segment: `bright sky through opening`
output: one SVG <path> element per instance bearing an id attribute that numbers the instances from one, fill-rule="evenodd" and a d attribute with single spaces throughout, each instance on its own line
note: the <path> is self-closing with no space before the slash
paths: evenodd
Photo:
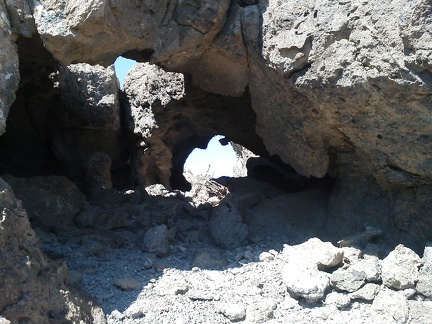
<path id="1" fill-rule="evenodd" d="M 197 148 L 193 150 L 187 159 L 184 166 L 184 170 L 190 170 L 195 175 L 204 174 L 209 170 L 208 174 L 213 177 L 216 178 L 223 176 L 233 176 L 233 168 L 237 158 L 231 145 L 222 146 L 219 141 L 224 136 L 217 135 L 212 138 L 209 143 L 207 149 L 204 150 Z"/>

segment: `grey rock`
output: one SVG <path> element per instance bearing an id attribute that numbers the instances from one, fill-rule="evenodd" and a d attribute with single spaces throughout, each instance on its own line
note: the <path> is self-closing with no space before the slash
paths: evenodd
<path id="1" fill-rule="evenodd" d="M 158 226 L 148 229 L 144 237 L 143 246 L 143 250 L 152 253 L 154 253 L 159 256 L 165 256 L 169 251 L 170 246 L 169 245 L 169 233 L 168 229 L 166 225 L 163 224 Z"/>
<path id="2" fill-rule="evenodd" d="M 0 273 L 2 273 L 2 280 L 0 280 L 0 310 L 1 316 L 14 323 L 18 322 L 25 318 L 38 323 L 47 323 L 51 321 L 65 322 L 70 321 L 74 322 L 105 323 L 103 312 L 100 307 L 86 302 L 86 297 L 77 293 L 69 285 L 68 270 L 65 263 L 50 262 L 43 252 L 39 241 L 29 222 L 28 216 L 21 202 L 15 197 L 11 188 L 4 180 L 0 178 L 0 254 L 2 258 L 0 265 Z M 79 312 L 64 312 L 66 304 L 71 309 L 79 309 Z M 68 293 L 64 294 L 58 289 L 51 289 L 51 287 L 60 287 Z M 22 296 L 31 296 L 23 302 Z"/>
<path id="3" fill-rule="evenodd" d="M 51 229 L 58 230 L 62 230 L 69 226 L 76 215 L 79 213 L 86 203 L 85 197 L 80 191 L 75 184 L 64 177 L 58 176 L 41 177 L 17 178 L 10 176 L 5 177 L 13 188 L 17 197 L 23 201 L 23 204 L 29 214 L 30 218 L 40 221 L 43 225 Z"/>
<path id="4" fill-rule="evenodd" d="M 362 259 L 355 263 L 350 266 L 350 267 L 353 271 L 360 272 L 364 272 L 365 274 L 365 281 L 368 282 L 376 282 L 380 280 L 381 278 L 381 265 L 379 259 L 375 258 L 368 258 L 366 259 Z"/>
<path id="5" fill-rule="evenodd" d="M 11 30 L 14 34 L 18 34 L 25 37 L 30 38 L 32 35 L 37 33 L 36 27 L 34 21 L 30 4 L 26 1 L 22 0 L 7 0 L 6 5 L 9 16 L 11 26 Z"/>
<path id="6" fill-rule="evenodd" d="M 285 245 L 282 253 L 282 257 L 286 262 L 290 262 L 290 258 L 291 259 L 295 258 L 298 262 L 306 264 L 313 264 L 321 269 L 327 269 L 339 265 L 342 261 L 344 254 L 343 249 L 338 248 L 333 245 L 329 242 L 324 242 L 317 238 L 312 238 L 304 243 L 298 245 L 292 246 Z"/>
<path id="7" fill-rule="evenodd" d="M 330 292 L 325 298 L 325 304 L 330 305 L 334 305 L 338 308 L 341 309 L 346 307 L 350 305 L 351 301 L 350 297 L 346 294 L 335 292 Z"/>
<path id="8" fill-rule="evenodd" d="M 342 291 L 353 292 L 357 290 L 365 284 L 366 277 L 366 273 L 363 271 L 358 271 L 352 267 L 348 267 L 347 269 L 340 268 L 331 274 L 330 279 L 331 285 L 337 289 Z"/>
<path id="9" fill-rule="evenodd" d="M 121 208 L 114 206 L 108 206 L 104 208 L 92 205 L 87 205 L 74 219 L 75 223 L 81 227 L 88 227 L 90 228 L 97 227 L 101 229 L 111 229 L 123 227 L 125 224 L 125 220 L 127 216 L 126 212 Z"/>
<path id="10" fill-rule="evenodd" d="M 282 274 L 283 281 L 286 286 L 288 291 L 292 297 L 296 298 L 300 297 L 304 298 L 307 303 L 313 303 L 319 301 L 324 297 L 325 292 L 330 285 L 328 274 L 320 271 L 315 267 L 303 266 L 292 261 L 283 267 Z"/>
<path id="11" fill-rule="evenodd" d="M 367 226 L 362 232 L 351 235 L 337 242 L 342 247 L 348 247 L 346 246 L 355 247 L 361 249 L 365 248 L 369 241 L 381 235 L 382 235 L 382 230 L 375 228 L 371 226 Z"/>
<path id="12" fill-rule="evenodd" d="M 231 202 L 227 202 L 223 201 L 214 211 L 209 223 L 210 232 L 216 243 L 222 247 L 232 250 L 244 244 L 248 234 L 248 228 L 242 221 L 242 215 L 239 209 L 234 206 Z"/>
<path id="13" fill-rule="evenodd" d="M 219 296 L 209 291 L 195 290 L 189 290 L 188 294 L 187 292 L 187 297 L 192 300 L 195 301 L 206 301 L 219 300 Z"/>
<path id="14" fill-rule="evenodd" d="M 6 127 L 6 121 L 11 104 L 15 101 L 15 92 L 18 88 L 18 84 L 20 77 L 18 67 L 18 59 L 17 48 L 14 37 L 11 32 L 11 23 L 9 20 L 8 9 L 5 2 L 2 2 L 0 6 L 0 29 L 1 41 L 0 50 L 2 54 L 0 58 L 0 135 L 4 134 Z"/>
<path id="15" fill-rule="evenodd" d="M 274 260 L 275 256 L 272 254 L 268 252 L 263 252 L 261 253 L 260 253 L 259 257 L 259 261 L 261 262 Z"/>
<path id="16" fill-rule="evenodd" d="M 112 66 L 108 68 L 98 65 L 93 65 L 82 63 L 62 66 L 58 77 L 59 87 L 64 91 L 61 91 L 62 102 L 64 106 L 61 110 L 55 112 L 57 116 L 57 120 L 64 128 L 83 128 L 107 130 L 115 131 L 120 129 L 120 109 L 117 91 L 119 86 Z"/>
<path id="17" fill-rule="evenodd" d="M 356 291 L 349 294 L 350 299 L 357 299 L 369 301 L 372 301 L 378 293 L 379 289 L 380 289 L 380 285 L 373 283 L 366 283 L 365 285 Z"/>
<path id="18" fill-rule="evenodd" d="M 265 323 L 273 318 L 273 312 L 276 307 L 276 305 L 273 300 L 264 298 L 260 299 L 262 300 L 257 300 L 257 302 L 247 306 L 246 309 L 246 317 L 245 321 L 248 323 Z"/>
<path id="19" fill-rule="evenodd" d="M 406 299 L 410 299 L 411 298 L 416 294 L 416 290 L 413 288 L 407 288 L 409 289 L 399 290 L 398 292 L 403 295 Z"/>
<path id="20" fill-rule="evenodd" d="M 124 278 L 119 278 L 114 281 L 114 284 L 119 288 L 123 290 L 135 290 L 143 288 L 141 282 L 134 278 L 130 277 L 126 277 Z"/>
<path id="21" fill-rule="evenodd" d="M 180 271 L 175 270 L 170 273 L 170 276 L 165 276 L 161 278 L 158 282 L 157 287 L 154 288 L 157 293 L 162 296 L 184 295 L 189 292 L 193 294 L 197 291 L 190 292 L 191 288 L 192 288 L 185 275 Z"/>
<path id="22" fill-rule="evenodd" d="M 1 316 L 0 317 L 0 324 L 10 324 L 11 322 L 5 318 Z"/>
<path id="23" fill-rule="evenodd" d="M 121 312 L 119 310 L 115 309 L 116 310 L 113 310 L 109 316 L 115 319 L 119 320 L 123 320 L 125 317 L 125 315 Z"/>
<path id="24" fill-rule="evenodd" d="M 144 316 L 144 314 L 142 310 L 140 309 L 139 305 L 135 304 L 133 305 L 132 305 L 124 312 L 127 317 L 134 319 L 138 319 Z"/>
<path id="25" fill-rule="evenodd" d="M 112 2 L 101 0 L 96 5 L 92 5 L 85 1 L 71 2 L 66 6 L 59 3 L 44 2 L 33 7 L 35 20 L 38 30 L 45 42 L 47 47 L 54 56 L 65 64 L 78 61 L 85 61 L 91 63 L 111 64 L 119 54 L 128 52 L 142 59 L 149 56 L 158 57 L 160 61 L 166 61 L 168 67 L 176 68 L 181 57 L 177 57 L 176 52 L 190 53 L 184 59 L 184 64 L 201 56 L 214 38 L 222 29 L 229 1 L 211 2 L 204 2 L 195 1 L 169 6 L 167 1 L 146 3 L 146 5 L 134 2 L 126 4 L 118 1 Z M 92 41 L 97 38 L 100 46 L 93 46 Z M 78 27 L 86 33 L 75 33 Z M 148 33 L 149 30 L 158 31 L 160 37 L 155 33 Z M 141 49 L 152 49 L 148 54 Z M 73 52 L 72 48 L 81 49 Z"/>
<path id="26" fill-rule="evenodd" d="M 422 261 L 424 263 L 423 267 L 419 271 L 418 281 L 416 287 L 417 292 L 429 298 L 432 298 L 432 247 L 430 243 L 425 247 L 423 256 Z"/>
<path id="27" fill-rule="evenodd" d="M 400 244 L 392 251 L 389 254 L 382 262 L 382 279 L 384 285 L 390 288 L 400 289 L 413 288 L 418 280 L 419 271 L 419 267 L 422 263 L 420 257 L 412 250 Z"/>
<path id="28" fill-rule="evenodd" d="M 112 165 L 110 156 L 108 154 L 101 152 L 96 152 L 91 155 L 88 159 L 86 165 L 86 172 L 87 186 L 91 193 L 96 193 L 101 190 L 112 188 L 111 173 L 111 165 Z"/>
<path id="29" fill-rule="evenodd" d="M 407 323 L 409 316 L 409 311 L 408 304 L 406 298 L 397 292 L 387 289 L 382 289 L 375 298 L 372 304 L 372 318 L 375 322 L 384 323 L 391 323 L 397 324 Z"/>
<path id="30" fill-rule="evenodd" d="M 221 254 L 218 250 L 212 250 L 204 249 L 197 252 L 192 262 L 191 267 L 197 267 L 201 269 L 216 269 L 227 266 L 227 261 Z"/>
<path id="31" fill-rule="evenodd" d="M 231 321 L 233 322 L 237 322 L 242 320 L 245 319 L 246 315 L 246 309 L 244 304 L 238 303 L 234 304 L 230 303 L 223 303 L 219 305 L 218 304 L 219 311 L 227 318 Z"/>
<path id="32" fill-rule="evenodd" d="M 410 317 L 411 323 L 422 324 L 427 324 L 432 322 L 432 301 L 418 302 L 420 301 L 409 300 L 408 303 Z"/>
<path id="33" fill-rule="evenodd" d="M 286 263 L 282 272 L 283 281 L 292 297 L 304 297 L 307 303 L 313 303 L 323 298 L 326 291 L 330 284 L 329 274 L 318 270 L 338 265 L 342 261 L 343 255 L 343 251 L 335 247 L 329 242 L 323 242 L 317 238 L 311 238 L 305 243 L 294 246 L 285 245 L 281 254 Z"/>
<path id="34" fill-rule="evenodd" d="M 143 263 L 144 268 L 149 269 L 153 266 L 153 260 L 152 260 L 148 258 L 146 258 Z"/>

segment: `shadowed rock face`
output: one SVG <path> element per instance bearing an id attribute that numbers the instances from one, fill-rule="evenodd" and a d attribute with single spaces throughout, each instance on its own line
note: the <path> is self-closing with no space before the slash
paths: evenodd
<path id="1" fill-rule="evenodd" d="M 86 189 L 91 157 L 104 156 L 103 183 L 111 184 L 108 172 L 124 167 L 128 161 L 136 185 L 141 187 L 159 182 L 166 186 L 185 189 L 189 186 L 182 176 L 183 162 L 194 148 L 203 147 L 213 135 L 220 134 L 260 155 L 275 155 L 302 176 L 321 178 L 328 176 L 336 179 L 330 198 L 326 227 L 343 235 L 366 223 L 388 229 L 384 234 L 402 240 L 420 241 L 431 239 L 432 169 L 432 4 L 429 0 L 363 1 L 307 0 L 214 1 L 210 0 L 144 1 L 97 0 L 93 1 L 47 0 L 32 1 L 8 0 L 0 5 L 0 172 L 27 176 L 60 174 L 69 176 L 82 188 Z M 129 74 L 119 100 L 117 82 L 110 64 L 120 55 L 151 63 L 140 64 Z M 10 235 L 20 236 L 17 229 L 10 224 Z"/>
<path id="2" fill-rule="evenodd" d="M 156 66 L 148 64 L 138 64 L 128 73 L 123 90 L 127 97 L 125 101 L 128 126 L 131 138 L 131 161 L 135 179 L 140 185 L 145 186 L 156 183 L 161 183 L 167 187 L 186 189 L 191 186 L 183 179 L 183 166 L 190 152 L 196 147 L 205 148 L 209 140 L 216 134 L 225 134 L 230 140 L 248 147 L 261 154 L 266 152 L 261 140 L 255 133 L 254 126 L 256 117 L 250 106 L 250 100 L 247 92 L 241 97 L 229 97 L 209 93 L 190 85 L 185 77 L 179 73 L 166 72 Z"/>

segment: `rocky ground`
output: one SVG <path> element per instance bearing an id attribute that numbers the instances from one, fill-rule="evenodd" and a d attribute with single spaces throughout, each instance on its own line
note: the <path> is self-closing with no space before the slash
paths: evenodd
<path id="1" fill-rule="evenodd" d="M 310 223 L 309 215 L 297 215 L 304 220 L 290 227 L 278 216 L 278 200 L 290 201 L 293 210 L 301 211 L 308 205 L 309 210 L 319 211 L 323 193 L 318 186 L 299 193 L 285 193 L 267 184 L 247 178 L 211 180 L 205 177 L 198 177 L 191 192 L 170 192 L 160 185 L 147 187 L 148 196 L 141 198 L 132 191 L 117 193 L 113 190 L 100 195 L 80 213 L 66 230 L 47 232 L 42 223 L 36 231 L 49 258 L 68 264 L 72 284 L 83 289 L 97 300 L 105 312 L 108 323 L 340 323 L 432 323 L 432 274 L 432 246 L 426 246 L 422 258 L 404 245 L 390 246 L 380 240 L 380 230 L 370 227 L 345 239 L 332 243 L 313 237 L 312 232 L 323 238 L 325 233 L 318 230 L 319 222 Z M 309 223 L 309 231 L 301 230 L 301 222 Z M 266 210 L 257 221 L 260 210 Z"/>

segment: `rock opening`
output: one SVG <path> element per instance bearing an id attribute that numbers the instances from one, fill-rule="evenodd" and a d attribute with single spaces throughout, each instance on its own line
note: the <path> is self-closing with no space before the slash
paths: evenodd
<path id="1" fill-rule="evenodd" d="M 206 175 L 212 178 L 218 178 L 223 176 L 234 177 L 234 168 L 237 162 L 237 156 L 232 147 L 224 137 L 220 135 L 215 135 L 209 142 L 205 149 L 194 149 L 189 155 L 184 165 L 185 172 L 190 172 L 194 175 Z M 221 144 L 221 139 L 225 143 Z"/>

